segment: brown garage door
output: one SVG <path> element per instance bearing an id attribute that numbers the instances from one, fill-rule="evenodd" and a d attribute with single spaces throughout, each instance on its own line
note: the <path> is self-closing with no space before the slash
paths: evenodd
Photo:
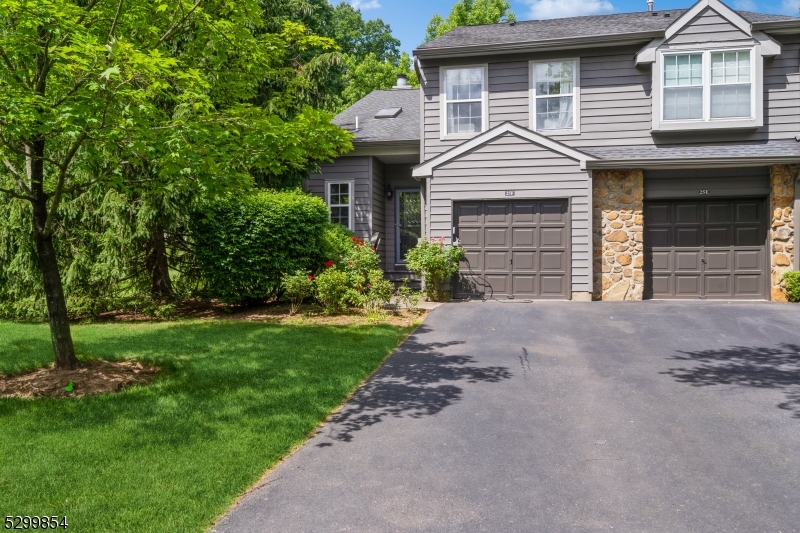
<path id="1" fill-rule="evenodd" d="M 527 200 L 457 203 L 455 209 L 456 235 L 466 250 L 466 261 L 462 262 L 454 293 L 457 298 L 482 295 L 499 297 L 567 299 L 569 292 L 569 219 L 567 200 L 551 200 Z"/>
<path id="2" fill-rule="evenodd" d="M 645 265 L 645 297 L 661 299 L 711 298 L 730 299 L 766 299 L 767 266 L 766 262 L 767 208 L 766 200 L 761 199 L 652 201 L 645 202 Z"/>

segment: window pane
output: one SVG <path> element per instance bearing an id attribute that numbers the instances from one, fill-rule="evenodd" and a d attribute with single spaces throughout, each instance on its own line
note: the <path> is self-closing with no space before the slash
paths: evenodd
<path id="1" fill-rule="evenodd" d="M 750 80 L 750 53 L 747 51 L 734 51 L 730 52 L 716 52 L 711 54 L 712 77 L 711 84 L 734 83 L 748 83 Z"/>
<path id="2" fill-rule="evenodd" d="M 340 224 L 349 230 L 349 207 L 331 207 L 331 222 Z"/>
<path id="3" fill-rule="evenodd" d="M 697 86 L 702 85 L 702 54 L 684 54 L 682 55 L 672 55 L 664 57 L 664 87 L 685 86 Z"/>
<path id="4" fill-rule="evenodd" d="M 693 87 L 689 88 L 664 88 L 664 120 L 699 119 L 703 119 L 702 106 L 702 99 L 703 91 L 702 87 Z"/>
<path id="5" fill-rule="evenodd" d="M 574 115 L 573 110 L 573 96 L 565 97 L 537 98 L 536 103 L 536 130 L 561 129 L 574 129 L 573 119 Z"/>
<path id="6" fill-rule="evenodd" d="M 483 73 L 483 68 L 454 69 L 445 70 L 445 89 L 447 101 L 478 99 L 482 99 Z"/>
<path id="7" fill-rule="evenodd" d="M 478 102 L 472 103 L 447 104 L 447 134 L 462 133 L 474 133 L 482 131 L 482 103 Z"/>
<path id="8" fill-rule="evenodd" d="M 349 191 L 350 183 L 333 183 L 329 185 L 329 205 L 345 204 L 349 204 Z"/>
<path id="9" fill-rule="evenodd" d="M 400 191 L 398 194 L 397 214 L 398 224 L 398 253 L 397 262 L 404 262 L 406 253 L 417 244 L 421 236 L 421 204 L 419 191 Z"/>
<path id="10" fill-rule="evenodd" d="M 573 94 L 575 73 L 575 62 L 569 61 L 565 62 L 538 63 L 534 65 L 534 74 L 536 95 L 548 95 Z"/>
<path id="11" fill-rule="evenodd" d="M 741 85 L 728 85 L 712 86 L 711 91 L 711 118 L 717 118 L 746 117 L 751 117 L 751 87 L 748 83 Z"/>

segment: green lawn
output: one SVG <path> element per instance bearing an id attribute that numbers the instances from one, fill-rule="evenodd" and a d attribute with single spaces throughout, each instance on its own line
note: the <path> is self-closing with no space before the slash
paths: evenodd
<path id="1" fill-rule="evenodd" d="M 24 400 L 0 399 L 0 521 L 7 515 L 66 515 L 72 531 L 177 532 L 204 531 L 231 502 L 312 431 L 409 333 L 409 329 L 389 325 L 355 326 L 276 325 L 228 320 L 137 324 L 103 324 L 74 326 L 73 333 L 79 358 L 135 358 L 164 367 L 169 377 L 149 386 L 133 388 L 119 394 L 63 400 L 48 399 Z M 8 373 L 47 364 L 52 358 L 47 326 L 0 323 L 0 372 Z"/>

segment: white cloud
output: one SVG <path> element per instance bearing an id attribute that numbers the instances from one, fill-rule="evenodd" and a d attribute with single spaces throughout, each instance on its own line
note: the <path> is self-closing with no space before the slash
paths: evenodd
<path id="1" fill-rule="evenodd" d="M 779 12 L 787 15 L 796 16 L 800 16 L 800 1 L 796 0 L 783 0 L 779 9 Z"/>
<path id="2" fill-rule="evenodd" d="M 733 0 L 733 7 L 738 10 L 749 11 L 756 11 L 757 7 L 754 0 Z"/>
<path id="3" fill-rule="evenodd" d="M 548 19 L 600 14 L 609 13 L 614 11 L 614 7 L 609 0 L 522 0 L 530 6 L 529 17 L 533 19 Z"/>
<path id="4" fill-rule="evenodd" d="M 351 0 L 350 5 L 355 9 L 363 10 L 376 9 L 380 8 L 381 6 L 378 0 Z"/>

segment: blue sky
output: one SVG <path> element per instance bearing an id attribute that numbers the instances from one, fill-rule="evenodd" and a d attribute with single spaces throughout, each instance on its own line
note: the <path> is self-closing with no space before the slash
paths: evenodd
<path id="1" fill-rule="evenodd" d="M 437 12 L 443 16 L 447 15 L 455 0 L 345 0 L 356 7 L 360 8 L 365 19 L 380 18 L 391 26 L 394 36 L 401 40 L 401 50 L 409 52 L 422 42 L 428 20 Z M 646 0 L 511 0 L 513 10 L 519 20 L 539 19 L 646 10 Z M 770 13 L 778 13 L 799 16 L 800 0 L 725 0 L 728 5 L 737 9 Z M 655 0 L 656 9 L 686 8 L 694 4 L 693 0 Z"/>

